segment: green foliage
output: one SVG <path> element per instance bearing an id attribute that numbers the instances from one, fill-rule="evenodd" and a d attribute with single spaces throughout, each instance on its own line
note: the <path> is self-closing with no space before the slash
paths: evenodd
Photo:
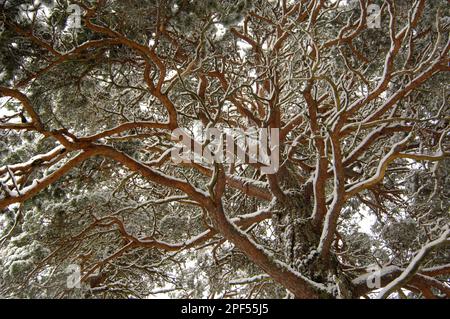
<path id="1" fill-rule="evenodd" d="M 268 251 L 271 257 L 289 262 L 282 238 L 293 225 L 301 225 L 294 233 L 293 243 L 309 236 L 308 222 L 295 220 L 313 210 L 313 203 L 306 200 L 306 191 L 313 200 L 314 191 L 304 186 L 314 182 L 318 159 L 315 142 L 318 137 L 311 129 L 308 107 L 303 94 L 308 78 L 321 74 L 314 84 L 313 97 L 321 100 L 318 121 L 322 135 L 333 127 L 325 119 L 334 112 L 333 90 L 324 77 L 343 87 L 351 82 L 358 84 L 337 94 L 341 101 L 356 101 L 379 85 L 391 46 L 387 10 L 383 11 L 381 29 L 365 29 L 350 42 L 321 49 L 315 72 L 312 44 L 322 45 L 338 36 L 349 21 L 356 26 L 361 9 L 345 6 L 323 12 L 313 30 L 308 30 L 309 20 L 300 21 L 291 16 L 284 21 L 290 28 L 279 52 L 273 49 L 275 41 L 284 32 L 280 25 L 284 15 L 281 3 L 258 0 L 81 1 L 86 7 L 95 8 L 89 21 L 101 31 L 89 29 L 83 16 L 81 28 L 70 28 L 68 7 L 72 1 L 31 1 L 7 0 L 0 19 L 7 24 L 0 36 L 0 86 L 19 89 L 28 97 L 48 135 L 26 130 L 0 130 L 0 168 L 29 161 L 34 156 L 47 153 L 61 144 L 51 135 L 64 131 L 70 141 L 112 129 L 124 123 L 149 122 L 168 123 L 167 105 L 158 100 L 163 96 L 171 101 L 178 113 L 178 126 L 195 129 L 203 115 L 217 127 L 249 128 L 254 116 L 266 127 L 273 112 L 280 111 L 280 124 L 284 125 L 300 114 L 303 121 L 287 135 L 281 151 L 284 174 L 279 175 L 281 188 L 289 192 L 289 201 L 275 214 L 289 213 L 285 225 L 276 225 L 277 218 L 268 219 L 245 229 L 248 235 Z M 84 161 L 39 193 L 21 204 L 12 205 L 0 213 L 0 295 L 9 297 L 138 298 L 150 296 L 158 289 L 170 287 L 170 296 L 191 298 L 236 297 L 282 298 L 287 296 L 285 289 L 271 278 L 259 277 L 263 272 L 253 261 L 218 234 L 192 248 L 171 251 L 152 247 L 150 243 L 183 245 L 215 227 L 210 215 L 190 198 L 182 197 L 181 191 L 162 186 L 110 159 L 98 156 Z M 393 162 L 378 185 L 347 200 L 337 221 L 337 229 L 332 251 L 338 264 L 356 278 L 365 267 L 372 264 L 405 266 L 420 248 L 439 233 L 449 221 L 449 159 L 435 163 L 399 159 Z M 358 132 L 341 138 L 345 161 L 354 146 L 364 141 L 375 126 L 415 128 L 411 148 L 431 153 L 438 152 L 440 132 L 448 131 L 448 73 L 441 73 L 433 77 L 393 106 L 391 115 L 403 120 L 358 126 Z M 134 128 L 92 142 L 113 149 L 133 159 L 136 165 L 148 164 L 151 174 L 168 174 L 207 192 L 213 167 L 207 166 L 208 175 L 188 165 L 177 166 L 157 161 L 174 145 L 168 130 Z M 393 64 L 394 70 L 404 67 L 413 68 L 425 59 L 418 52 L 430 52 L 433 43 L 439 51 L 448 39 L 448 27 L 443 18 L 450 14 L 447 1 L 426 1 L 424 17 L 414 29 L 413 35 L 424 34 L 412 55 L 408 44 L 402 46 Z M 344 177 L 346 190 L 377 173 L 378 165 L 394 143 L 404 138 L 408 132 L 395 131 L 379 138 L 358 159 L 350 169 L 354 175 Z M 222 200 L 228 218 L 235 218 L 265 208 L 269 202 L 247 195 L 242 189 L 227 187 Z M 412 70 L 394 76 L 385 95 L 373 100 L 347 119 L 350 128 L 362 122 L 417 74 Z M 16 170 L 27 186 L 51 175 L 80 153 L 80 149 L 69 149 L 54 163 L 40 163 L 26 172 Z M 225 166 L 244 185 L 257 186 L 272 197 L 266 178 L 250 165 Z M 66 290 L 67 265 L 80 264 L 83 274 L 104 275 L 103 281 L 95 285 L 85 280 L 80 290 Z M 16 124 L 25 110 L 18 100 L 0 97 L 1 124 Z M 407 24 L 411 1 L 394 1 L 396 6 L 396 27 L 399 31 Z M 161 94 L 157 98 L 148 84 L 160 82 L 161 67 L 148 56 L 149 51 L 163 62 L 166 72 Z M 448 263 L 450 253 L 439 251 L 425 261 L 427 267 Z M 280 86 L 279 103 L 265 113 L 258 109 L 271 107 L 272 96 L 260 88 Z M 332 206 L 334 181 L 330 177 L 324 185 L 327 208 Z M 326 143 L 327 175 L 332 176 L 333 151 L 329 139 Z M 244 38 L 237 36 L 232 29 L 248 35 L 260 48 L 255 52 Z M 130 236 L 149 245 L 127 250 Z M 199 96 L 201 77 L 209 75 L 205 96 Z M 239 97 L 246 116 L 229 100 L 232 93 Z M 241 278 L 257 278 L 244 286 L 235 282 Z M 230 90 L 215 75 L 223 71 Z M 360 229 L 369 220 L 374 221 L 370 231 Z M 305 247 L 313 257 L 315 247 Z M 0 189 L 0 201 L 7 193 Z M 298 15 L 307 10 L 305 2 Z M 323 283 L 330 284 L 331 275 Z"/>

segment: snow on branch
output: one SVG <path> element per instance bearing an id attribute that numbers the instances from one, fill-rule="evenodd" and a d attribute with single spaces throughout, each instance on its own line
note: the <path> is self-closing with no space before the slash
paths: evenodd
<path id="1" fill-rule="evenodd" d="M 431 251 L 437 247 L 450 244 L 450 239 L 449 241 L 450 234 L 450 230 L 448 225 L 446 229 L 439 238 L 431 242 L 424 246 L 414 258 L 408 266 L 399 277 L 394 280 L 381 290 L 379 294 L 377 295 L 377 299 L 382 299 L 386 298 L 394 291 L 398 288 L 404 285 L 408 282 L 411 277 L 415 275 L 419 269 L 421 264 Z"/>

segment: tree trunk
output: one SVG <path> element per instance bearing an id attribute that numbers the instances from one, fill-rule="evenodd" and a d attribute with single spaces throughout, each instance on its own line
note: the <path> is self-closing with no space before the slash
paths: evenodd
<path id="1" fill-rule="evenodd" d="M 286 195 L 287 200 L 282 203 L 278 202 L 274 209 L 276 213 L 273 216 L 272 220 L 279 249 L 282 253 L 285 262 L 291 267 L 303 275 L 316 282 L 329 286 L 336 286 L 333 296 L 337 298 L 351 298 L 352 294 L 351 281 L 345 276 L 340 267 L 336 256 L 332 253 L 329 261 L 325 261 L 321 260 L 317 250 L 321 235 L 314 227 L 311 219 L 313 208 L 312 191 L 308 189 L 308 185 L 301 185 L 298 183 L 299 177 L 292 169 L 284 168 L 281 173 L 283 190 Z M 322 296 L 326 298 L 330 298 L 330 296 Z"/>

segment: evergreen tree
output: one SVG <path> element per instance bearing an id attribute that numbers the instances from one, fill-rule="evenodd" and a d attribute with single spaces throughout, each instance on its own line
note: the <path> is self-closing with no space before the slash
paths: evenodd
<path id="1" fill-rule="evenodd" d="M 281 0 L 154 0 L 150 1 L 88 0 L 4 0 L 0 4 L 0 296 L 12 298 L 120 298 L 158 296 L 163 292 L 174 298 L 348 298 L 371 297 L 449 298 L 449 263 L 449 137 L 448 78 L 449 64 L 449 8 L 446 0 L 362 0 L 346 1 L 324 0 L 299 1 Z M 280 168 L 265 175 L 261 158 L 255 163 L 173 162 L 171 152 L 178 146 L 172 135 L 177 128 L 198 132 L 205 128 L 215 128 L 226 135 L 229 129 L 279 128 Z M 81 288 L 68 287 L 71 269 L 79 269 Z M 375 266 L 382 288 L 368 285 Z M 378 8 L 379 28 L 369 24 L 375 18 L 369 8 Z M 243 150 L 248 158 L 254 155 L 249 146 Z"/>

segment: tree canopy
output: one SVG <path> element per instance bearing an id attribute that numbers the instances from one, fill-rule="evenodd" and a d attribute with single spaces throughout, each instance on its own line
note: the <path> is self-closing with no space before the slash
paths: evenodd
<path id="1" fill-rule="evenodd" d="M 175 298 L 445 298 L 450 295 L 449 212 L 449 8 L 447 0 L 82 0 L 0 0 L 0 296 L 11 298 L 144 298 L 165 295 Z M 179 128 L 192 133 L 192 143 L 209 147 L 210 139 L 201 135 L 211 127 L 226 135 L 226 130 L 277 129 L 279 146 L 268 151 L 280 156 L 276 172 L 265 172 L 261 159 L 233 163 L 205 160 L 203 153 L 191 154 L 191 161 L 174 162 L 172 154 L 180 144 L 172 133 Z M 246 145 L 243 156 L 249 159 L 254 149 Z M 80 282 L 69 283 L 77 273 Z"/>

